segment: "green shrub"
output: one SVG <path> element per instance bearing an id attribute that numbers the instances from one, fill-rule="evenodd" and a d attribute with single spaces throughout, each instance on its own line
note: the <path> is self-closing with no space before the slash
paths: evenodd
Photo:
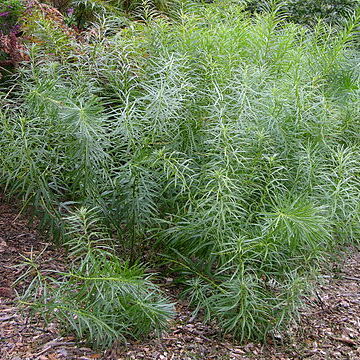
<path id="1" fill-rule="evenodd" d="M 26 290 L 21 299 L 23 303 L 30 306 L 47 320 L 57 319 L 65 328 L 74 332 L 80 338 L 84 338 L 94 345 L 105 348 L 111 345 L 115 340 L 127 337 L 138 338 L 148 334 L 153 330 L 158 332 L 168 327 L 168 320 L 172 318 L 174 311 L 172 304 L 162 296 L 158 287 L 151 281 L 152 277 L 145 274 L 142 265 L 133 265 L 119 260 L 110 244 L 105 230 L 101 226 L 96 209 L 89 210 L 82 208 L 66 218 L 67 230 L 66 236 L 68 240 L 65 245 L 69 250 L 69 258 L 71 262 L 71 269 L 67 272 L 55 271 L 51 269 L 42 269 L 39 263 L 40 259 L 26 258 L 21 266 L 24 270 L 18 281 L 30 278 L 30 285 Z"/>
<path id="2" fill-rule="evenodd" d="M 156 17 L 165 16 L 173 16 L 179 6 L 179 0 L 92 0 L 51 0 L 52 4 L 63 12 L 65 19 L 80 28 L 84 28 L 88 27 L 93 23 L 103 19 L 116 17 L 118 21 L 117 27 L 123 27 L 128 22 L 128 18 L 145 21 Z"/>
<path id="3" fill-rule="evenodd" d="M 337 24 L 342 22 L 346 18 L 350 16 L 359 8 L 359 0 L 329 0 L 325 1 L 321 0 L 287 0 L 279 3 L 280 9 L 285 13 L 286 18 L 297 23 L 301 24 L 314 25 L 320 19 L 321 19 L 328 23 Z M 265 1 L 251 0 L 247 2 L 247 9 L 252 12 L 260 12 L 264 10 L 269 3 L 270 2 Z"/>
<path id="4" fill-rule="evenodd" d="M 82 44 L 67 62 L 45 61 L 35 53 L 31 63 L 18 74 L 16 87 L 1 96 L 0 131 L 0 183 L 9 193 L 22 197 L 25 203 L 34 205 L 46 223 L 63 236 L 65 225 L 61 215 L 76 206 L 100 209 L 102 220 L 117 242 L 125 262 L 137 263 L 143 261 L 144 251 L 163 254 L 197 311 L 203 313 L 205 320 L 216 319 L 223 329 L 241 338 L 263 338 L 270 332 L 276 331 L 293 318 L 307 281 L 333 246 L 360 240 L 359 181 L 360 82 L 359 51 L 354 47 L 359 19 L 355 17 L 341 28 L 320 24 L 313 29 L 283 21 L 282 14 L 272 12 L 250 19 L 238 4 L 224 2 L 216 4 L 185 6 L 176 25 L 160 18 L 145 24 L 139 22 L 114 34 L 107 22 L 100 24 L 95 35 L 89 34 L 90 42 Z"/>

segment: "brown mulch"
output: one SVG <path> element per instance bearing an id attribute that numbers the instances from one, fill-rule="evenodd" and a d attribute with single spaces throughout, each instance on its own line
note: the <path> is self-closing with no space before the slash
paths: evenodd
<path id="1" fill-rule="evenodd" d="M 23 261 L 21 255 L 26 257 L 38 255 L 46 248 L 42 256 L 48 267 L 63 269 L 65 265 L 65 258 L 61 250 L 50 244 L 36 231 L 37 223 L 30 224 L 26 216 L 19 214 L 19 206 L 7 204 L 0 194 L 0 360 L 88 360 L 92 359 L 123 360 L 129 359 L 168 360 L 217 359 L 221 360 L 240 359 L 276 360 L 299 359 L 325 360 L 329 359 L 360 359 L 360 252 L 355 248 L 348 249 L 329 274 L 323 276 L 323 280 L 312 296 L 306 298 L 307 307 L 302 311 L 300 323 L 286 333 L 271 339 L 264 345 L 249 343 L 241 346 L 232 343 L 230 339 L 221 337 L 214 326 L 204 324 L 193 318 L 185 302 L 177 302 L 178 315 L 172 323 L 169 331 L 160 339 L 150 339 L 141 343 L 115 344 L 112 348 L 102 353 L 89 348 L 69 334 L 63 334 L 55 323 L 45 324 L 42 319 L 31 318 L 27 311 L 21 310 L 16 301 L 16 292 L 12 284 L 19 274 L 19 269 L 13 266 Z"/>

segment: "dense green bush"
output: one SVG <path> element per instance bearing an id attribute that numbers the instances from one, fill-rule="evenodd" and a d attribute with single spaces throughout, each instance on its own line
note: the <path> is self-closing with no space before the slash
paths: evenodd
<path id="1" fill-rule="evenodd" d="M 174 16 L 179 6 L 180 2 L 179 0 L 51 0 L 52 4 L 64 13 L 66 21 L 70 22 L 80 28 L 85 28 L 89 26 L 100 17 L 114 18 L 114 14 L 117 21 L 117 26 L 125 26 L 128 22 L 129 18 L 138 20 L 147 21 L 152 18 L 162 16 Z"/>
<path id="2" fill-rule="evenodd" d="M 194 306 L 207 320 L 216 319 L 223 329 L 241 338 L 262 338 L 269 332 L 280 329 L 295 313 L 309 276 L 333 245 L 359 241 L 360 231 L 359 177 L 360 85 L 359 53 L 353 46 L 359 19 L 355 18 L 339 29 L 320 24 L 313 31 L 286 21 L 276 12 L 249 19 L 239 6 L 230 1 L 205 6 L 193 5 L 191 11 L 182 10 L 177 25 L 160 18 L 146 25 L 138 22 L 114 34 L 110 21 L 104 20 L 66 61 L 46 60 L 33 50 L 31 63 L 20 70 L 14 87 L 3 92 L 0 98 L 0 183 L 9 195 L 15 194 L 39 210 L 44 222 L 60 235 L 66 233 L 63 216 L 75 207 L 98 208 L 108 231 L 116 241 L 124 260 L 136 263 L 151 258 L 153 262 L 166 260 Z M 152 253 L 162 253 L 160 260 Z"/>
<path id="3" fill-rule="evenodd" d="M 41 258 L 36 259 L 32 256 L 25 258 L 21 266 L 24 270 L 18 281 L 30 278 L 30 284 L 22 298 L 22 302 L 33 307 L 44 316 L 46 320 L 57 319 L 68 329 L 73 330 L 79 338 L 86 338 L 93 344 L 104 348 L 111 345 L 116 339 L 133 338 L 138 338 L 153 331 L 160 331 L 168 326 L 168 321 L 174 314 L 173 305 L 162 296 L 158 287 L 152 283 L 152 277 L 144 274 L 143 266 L 138 265 L 130 265 L 117 257 L 106 230 L 101 224 L 101 219 L 98 215 L 96 209 L 89 210 L 82 208 L 65 218 L 67 241 L 65 245 L 69 250 L 69 258 L 71 262 L 71 269 L 67 272 L 54 271 L 53 269 L 43 269 L 40 264 Z"/>
<path id="4" fill-rule="evenodd" d="M 320 19 L 321 19 L 329 23 L 336 24 L 340 23 L 352 14 L 359 9 L 359 0 L 287 0 L 278 3 L 279 8 L 283 11 L 287 18 L 291 21 L 302 24 L 313 25 Z M 263 12 L 272 2 L 255 0 L 251 0 L 247 2 L 247 9 L 252 12 Z"/>

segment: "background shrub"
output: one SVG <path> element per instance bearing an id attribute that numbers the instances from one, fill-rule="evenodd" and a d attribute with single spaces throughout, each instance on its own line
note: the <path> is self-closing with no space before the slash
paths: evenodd
<path id="1" fill-rule="evenodd" d="M 328 23 L 337 24 L 341 23 L 344 18 L 348 18 L 352 14 L 359 9 L 359 0 L 325 0 L 327 1 L 319 0 L 287 0 L 278 3 L 281 10 L 285 14 L 287 19 L 300 24 L 313 25 L 320 19 Z M 252 12 L 263 12 L 270 3 L 266 1 L 251 0 L 247 2 L 247 9 Z"/>
<path id="2" fill-rule="evenodd" d="M 14 26 L 19 25 L 19 20 L 24 10 L 24 6 L 23 1 L 19 0 L 4 0 L 0 5 L 0 33 L 4 34 L 8 34 L 12 31 L 19 30 Z"/>

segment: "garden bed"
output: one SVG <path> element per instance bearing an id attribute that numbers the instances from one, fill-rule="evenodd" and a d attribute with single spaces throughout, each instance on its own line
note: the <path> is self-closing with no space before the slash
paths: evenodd
<path id="1" fill-rule="evenodd" d="M 187 360 L 196 359 L 265 359 L 285 360 L 290 359 L 358 359 L 360 355 L 360 252 L 355 248 L 346 249 L 339 260 L 333 263 L 324 275 L 323 280 L 313 295 L 306 298 L 306 307 L 302 310 L 300 322 L 286 333 L 268 339 L 265 345 L 249 342 L 240 346 L 227 337 L 222 337 L 215 326 L 203 324 L 200 319 L 193 317 L 185 301 L 179 301 L 177 308 L 177 314 L 168 332 L 163 334 L 162 338 L 154 338 L 139 342 L 117 343 L 104 351 L 91 350 L 85 343 L 80 342 L 70 334 L 65 334 L 60 331 L 56 323 L 45 324 L 40 318 L 28 317 L 26 307 L 20 309 L 12 283 L 18 275 L 17 268 L 12 267 L 21 261 L 21 256 L 37 255 L 45 249 L 41 258 L 47 266 L 58 270 L 64 268 L 64 253 L 48 243 L 46 236 L 39 234 L 36 229 L 36 222 L 30 225 L 26 216 L 20 215 L 18 207 L 7 204 L 0 198 L 0 327 L 0 356 L 2 360 L 44 360 L 137 359 Z M 168 278 L 168 292 L 173 298 L 177 297 L 178 290 Z"/>

